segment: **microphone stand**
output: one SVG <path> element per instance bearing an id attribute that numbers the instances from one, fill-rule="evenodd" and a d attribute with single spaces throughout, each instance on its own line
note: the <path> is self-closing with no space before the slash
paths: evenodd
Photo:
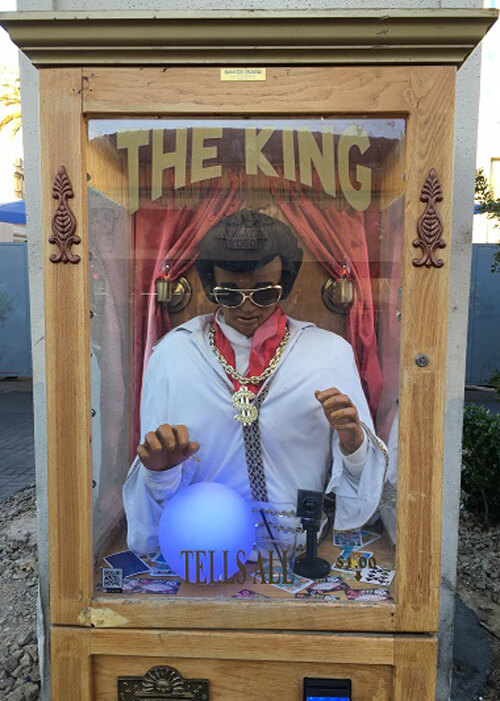
<path id="1" fill-rule="evenodd" d="M 319 519 L 303 517 L 301 520 L 303 526 L 306 531 L 306 554 L 295 560 L 293 571 L 299 575 L 311 579 L 321 579 L 327 577 L 331 569 L 330 563 L 322 558 L 318 557 L 317 551 L 318 547 L 317 538 L 321 523 Z"/>

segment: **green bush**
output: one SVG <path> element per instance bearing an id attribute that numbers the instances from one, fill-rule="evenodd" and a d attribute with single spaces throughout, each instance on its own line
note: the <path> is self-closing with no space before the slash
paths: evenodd
<path id="1" fill-rule="evenodd" d="M 496 392 L 496 393 L 500 395 L 500 370 L 495 370 L 490 376 L 489 380 L 489 384 L 495 388 Z"/>
<path id="2" fill-rule="evenodd" d="M 487 525 L 500 523 L 500 415 L 493 415 L 484 407 L 471 404 L 466 404 L 464 412 L 464 419 L 462 449 L 462 489 L 464 494 L 463 498 L 465 507 L 473 513 Z"/>

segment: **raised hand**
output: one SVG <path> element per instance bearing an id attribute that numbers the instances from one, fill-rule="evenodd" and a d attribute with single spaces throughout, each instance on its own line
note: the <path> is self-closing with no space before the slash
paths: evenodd
<path id="1" fill-rule="evenodd" d="M 190 441 L 187 427 L 183 425 L 175 425 L 163 424 L 154 431 L 147 433 L 143 444 L 139 445 L 137 449 L 137 454 L 144 466 L 148 469 L 154 471 L 163 471 L 174 467 L 190 457 L 199 450 L 199 443 Z"/>
<path id="2" fill-rule="evenodd" d="M 315 397 L 321 404 L 326 418 L 330 424 L 338 433 L 339 438 L 342 450 L 347 454 L 352 453 L 360 447 L 364 439 L 364 433 L 360 424 L 358 412 L 356 408 L 348 396 L 341 393 L 338 389 L 333 387 L 322 391 L 316 390 Z"/>

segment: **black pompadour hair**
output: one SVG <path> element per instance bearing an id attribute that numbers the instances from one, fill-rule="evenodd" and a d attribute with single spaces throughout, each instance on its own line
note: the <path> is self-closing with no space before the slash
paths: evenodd
<path id="1" fill-rule="evenodd" d="M 281 284 L 283 288 L 282 300 L 289 295 L 301 266 L 303 254 L 291 229 L 279 220 L 254 210 L 243 209 L 221 220 L 209 230 L 200 243 L 196 266 L 206 295 L 213 302 L 211 292 L 215 285 L 214 266 L 232 272 L 250 272 L 265 265 L 278 256 L 282 263 Z"/>

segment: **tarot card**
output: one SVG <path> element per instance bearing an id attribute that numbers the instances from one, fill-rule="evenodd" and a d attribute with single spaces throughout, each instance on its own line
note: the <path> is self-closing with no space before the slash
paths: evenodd
<path id="1" fill-rule="evenodd" d="M 361 546 L 365 547 L 381 538 L 381 535 L 376 533 L 365 530 L 361 530 L 360 533 L 362 541 Z"/>
<path id="2" fill-rule="evenodd" d="M 364 544 L 362 540 L 361 532 L 358 528 L 357 530 L 349 531 L 341 532 L 343 531 L 334 531 L 333 543 L 335 546 L 343 548 L 348 547 L 356 548 L 358 547 L 362 547 Z"/>
<path id="3" fill-rule="evenodd" d="M 141 579 L 131 579 L 124 583 L 123 588 L 123 593 L 145 593 L 169 595 L 176 595 L 180 586 L 180 579 L 158 580 L 160 579 L 139 578 Z"/>
<path id="4" fill-rule="evenodd" d="M 112 568 L 121 569 L 123 573 L 123 578 L 135 575 L 149 572 L 149 566 L 140 558 L 136 554 L 129 550 L 127 550 L 104 557 L 105 562 Z"/>
<path id="5" fill-rule="evenodd" d="M 314 581 L 300 576 L 292 572 L 288 572 L 286 576 L 286 582 L 283 581 L 283 577 L 280 570 L 280 583 L 274 584 L 273 582 L 272 586 L 287 592 L 294 594 L 304 589 L 309 585 Z M 267 581 L 269 582 L 269 578 Z"/>
<path id="6" fill-rule="evenodd" d="M 385 587 L 390 585 L 395 575 L 395 571 L 382 568 L 382 567 L 377 566 L 375 567 L 368 567 L 362 570 L 361 577 L 359 581 Z"/>
<path id="7" fill-rule="evenodd" d="M 313 580 L 306 579 L 301 577 L 295 576 L 292 582 L 290 583 L 273 584 L 272 586 L 284 591 L 294 594 L 302 590 L 312 583 Z"/>
<path id="8" fill-rule="evenodd" d="M 269 597 L 263 594 L 254 591 L 249 589 L 242 589 L 230 598 L 243 599 L 268 599 Z"/>
<path id="9" fill-rule="evenodd" d="M 347 599 L 352 601 L 367 602 L 393 601 L 393 598 L 388 589 L 364 589 L 354 590 L 350 589 L 346 591 Z"/>
<path id="10" fill-rule="evenodd" d="M 338 557 L 334 562 L 331 569 L 336 572 L 344 572 L 342 573 L 350 572 L 352 573 L 365 568 L 373 554 L 372 552 L 359 550 L 351 550 L 350 548 L 346 548 L 341 551 L 339 558 Z M 365 563 L 363 568 L 359 565 L 361 558 L 364 558 Z M 340 565 L 343 559 L 343 563 L 341 567 Z"/>
<path id="11" fill-rule="evenodd" d="M 325 594 L 331 592 L 349 590 L 349 586 L 345 583 L 341 577 L 334 575 L 333 576 L 329 576 L 324 579 L 313 582 L 307 589 L 308 592 Z"/>

